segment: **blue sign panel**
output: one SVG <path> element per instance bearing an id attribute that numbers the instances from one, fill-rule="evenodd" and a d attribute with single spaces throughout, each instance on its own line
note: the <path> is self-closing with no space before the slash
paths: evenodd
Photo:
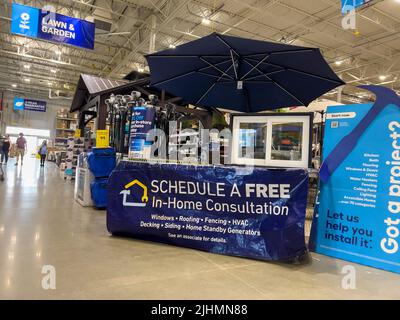
<path id="1" fill-rule="evenodd" d="M 39 17 L 39 9 L 26 6 L 14 3 L 12 5 L 12 14 L 11 31 L 12 33 L 36 38 L 37 36 Z"/>
<path id="2" fill-rule="evenodd" d="M 129 153 L 131 158 L 146 158 L 145 149 L 146 143 L 150 143 L 149 147 L 151 146 L 151 142 L 146 142 L 147 133 L 154 127 L 155 113 L 155 108 L 151 107 L 137 106 L 139 107 L 133 107 L 132 114 L 132 118 L 130 132 L 130 146 Z"/>
<path id="3" fill-rule="evenodd" d="M 90 49 L 94 49 L 94 39 L 95 27 L 94 23 L 78 19 L 73 18 L 59 14 L 52 14 L 48 12 L 40 12 L 40 27 L 38 31 L 38 36 L 39 38 L 55 42 L 63 43 Z"/>
<path id="4" fill-rule="evenodd" d="M 24 103 L 25 99 L 24 98 L 20 98 L 16 97 L 15 99 L 14 97 L 13 104 L 13 109 L 16 110 L 24 110 Z"/>
<path id="5" fill-rule="evenodd" d="M 171 164 L 153 164 L 122 161 L 109 177 L 107 212 L 107 227 L 110 233 L 117 235 L 130 235 L 137 238 L 199 249 L 215 253 L 267 260 L 278 260 L 285 261 L 294 259 L 306 253 L 304 229 L 308 184 L 308 174 L 306 170 L 298 169 L 276 170 L 261 168 L 255 168 L 253 173 L 246 175 L 239 175 L 236 167 L 208 166 L 194 166 Z"/>
<path id="6" fill-rule="evenodd" d="M 68 44 L 89 49 L 94 49 L 94 41 L 95 27 L 94 23 L 74 18 L 51 12 L 43 11 L 39 9 L 17 4 L 12 4 L 12 12 L 11 33 L 47 40 L 60 43 Z"/>
<path id="7" fill-rule="evenodd" d="M 400 272 L 400 135 L 399 106 L 392 104 L 385 104 L 385 106 L 368 126 L 358 126 L 363 119 L 368 119 L 371 114 L 372 104 L 339 106 L 328 108 L 323 153 L 326 160 L 341 140 L 349 135 L 356 128 L 363 131 L 354 148 L 340 164 L 335 169 L 331 164 L 329 180 L 321 184 L 320 201 L 313 223 L 310 248 L 319 253 L 395 272 Z"/>

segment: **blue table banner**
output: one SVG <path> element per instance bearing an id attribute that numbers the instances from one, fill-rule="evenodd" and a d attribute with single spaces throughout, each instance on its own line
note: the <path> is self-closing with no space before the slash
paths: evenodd
<path id="1" fill-rule="evenodd" d="M 302 169 L 286 169 L 278 170 L 262 168 L 255 168 L 252 174 L 239 175 L 236 167 L 214 166 L 196 166 L 172 164 L 156 164 L 122 161 L 110 176 L 108 185 L 107 228 L 113 235 L 126 235 L 141 239 L 160 242 L 222 254 L 265 260 L 291 261 L 306 254 L 304 230 L 308 185 L 308 172 Z"/>

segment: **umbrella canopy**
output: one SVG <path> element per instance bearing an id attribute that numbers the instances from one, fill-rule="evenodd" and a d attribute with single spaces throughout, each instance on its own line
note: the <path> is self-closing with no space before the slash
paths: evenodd
<path id="1" fill-rule="evenodd" d="M 214 33 L 200 39 L 166 50 L 145 56 L 150 68 L 152 85 L 184 99 L 186 102 L 205 107 L 218 107 L 241 112 L 255 112 L 293 106 L 307 105 L 318 97 L 334 88 L 345 84 L 336 75 L 324 59 L 319 49 L 302 47 L 235 37 Z"/>

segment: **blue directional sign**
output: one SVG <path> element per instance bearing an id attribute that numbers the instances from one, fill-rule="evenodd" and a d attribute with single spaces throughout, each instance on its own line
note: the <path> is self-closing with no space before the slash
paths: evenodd
<path id="1" fill-rule="evenodd" d="M 35 8 L 18 4 L 12 4 L 12 13 L 11 32 L 15 34 L 61 43 L 68 44 L 88 49 L 93 49 L 94 45 L 95 27 L 94 23 L 79 19 L 70 17 L 56 13 L 42 10 Z"/>

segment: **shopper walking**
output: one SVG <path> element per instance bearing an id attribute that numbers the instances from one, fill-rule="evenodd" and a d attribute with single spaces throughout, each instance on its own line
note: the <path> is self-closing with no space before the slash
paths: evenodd
<path id="1" fill-rule="evenodd" d="M 18 138 L 17 139 L 16 144 L 17 148 L 16 163 L 15 165 L 17 166 L 18 165 L 19 157 L 21 158 L 21 165 L 23 165 L 23 158 L 25 154 L 25 152 L 27 148 L 27 143 L 23 133 L 20 133 Z"/>
<path id="2" fill-rule="evenodd" d="M 44 140 L 41 145 L 39 149 L 40 161 L 40 166 L 43 167 L 44 165 L 47 153 L 47 142 L 48 141 Z"/>
<path id="3" fill-rule="evenodd" d="M 9 153 L 11 145 L 10 137 L 7 133 L 3 141 L 1 149 L 1 163 L 6 164 L 7 164 L 9 156 Z"/>

